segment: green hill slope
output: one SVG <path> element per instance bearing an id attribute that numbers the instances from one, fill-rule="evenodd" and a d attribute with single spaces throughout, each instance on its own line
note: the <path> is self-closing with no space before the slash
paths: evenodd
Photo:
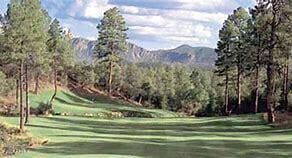
<path id="1" fill-rule="evenodd" d="M 136 106 L 126 102 L 118 101 L 113 100 L 105 96 L 98 96 L 91 100 L 81 97 L 74 93 L 66 90 L 58 91 L 57 95 L 53 103 L 53 108 L 55 113 L 60 114 L 64 113 L 69 115 L 80 116 L 87 116 L 106 117 L 114 113 L 122 114 L 126 117 L 175 117 L 179 116 L 176 113 L 164 110 L 153 109 L 149 109 L 142 107 Z M 54 92 L 49 90 L 50 91 L 45 91 L 38 95 L 30 94 L 30 103 L 33 108 L 37 108 L 41 103 L 47 103 Z"/>

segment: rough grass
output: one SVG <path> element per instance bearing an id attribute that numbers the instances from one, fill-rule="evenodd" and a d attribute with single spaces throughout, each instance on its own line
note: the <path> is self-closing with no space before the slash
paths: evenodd
<path id="1" fill-rule="evenodd" d="M 148 115 L 152 117 L 177 117 L 178 115 L 173 112 L 163 110 L 151 109 L 140 107 L 123 102 L 120 102 L 112 100 L 107 97 L 98 97 L 93 100 L 89 100 L 81 97 L 69 91 L 63 90 L 58 91 L 57 95 L 53 103 L 53 108 L 56 113 L 66 113 L 70 115 L 79 116 L 83 116 L 86 114 L 91 114 L 96 115 L 102 113 L 121 112 L 130 111 Z M 38 95 L 30 94 L 30 103 L 33 108 L 37 108 L 41 103 L 45 103 L 49 101 L 54 91 L 45 91 Z"/>
<path id="2" fill-rule="evenodd" d="M 99 157 L 104 158 L 108 157 L 115 158 L 141 157 L 150 158 L 185 158 L 204 157 L 209 158 L 218 157 L 231 158 L 236 157 L 265 158 L 292 157 L 292 129 L 282 129 L 274 128 L 268 125 L 262 120 L 259 114 L 254 116 L 249 116 L 226 118 L 204 118 L 200 119 L 188 118 L 156 118 L 152 119 L 134 118 L 108 120 L 96 119 L 94 118 L 57 116 L 53 117 L 33 118 L 27 128 L 34 135 L 40 138 L 47 138 L 49 143 L 39 148 L 31 150 L 30 152 L 15 156 L 24 158 L 39 157 L 52 157 L 56 158 L 61 157 Z M 18 118 L 0 118 L 10 123 L 17 124 Z"/>

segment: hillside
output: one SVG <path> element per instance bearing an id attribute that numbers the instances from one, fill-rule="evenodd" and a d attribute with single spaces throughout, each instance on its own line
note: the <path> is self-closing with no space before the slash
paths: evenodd
<path id="1" fill-rule="evenodd" d="M 128 61 L 137 63 L 157 62 L 169 64 L 178 63 L 194 65 L 206 67 L 213 67 L 217 56 L 214 49 L 206 47 L 192 47 L 188 45 L 182 45 L 174 49 L 166 50 L 162 50 L 150 51 L 131 43 L 127 43 L 128 47 L 128 51 L 121 54 L 121 57 Z M 96 42 L 81 38 L 74 38 L 72 41 L 76 54 L 76 58 L 80 61 L 86 60 L 87 61 L 91 61 L 93 57 L 94 47 Z"/>
<path id="2" fill-rule="evenodd" d="M 59 90 L 53 104 L 54 113 L 58 115 L 82 116 L 86 116 L 104 118 L 119 117 L 117 118 L 124 117 L 144 117 L 148 118 L 159 117 L 176 117 L 177 115 L 176 113 L 164 110 L 150 109 L 134 105 L 120 100 L 116 100 L 108 97 L 109 96 L 94 94 L 96 95 L 83 95 L 74 91 L 64 90 Z M 38 95 L 30 94 L 30 99 L 31 107 L 35 109 L 42 104 L 46 104 L 49 100 L 53 94 L 53 90 L 47 90 L 42 92 L 42 93 Z"/>

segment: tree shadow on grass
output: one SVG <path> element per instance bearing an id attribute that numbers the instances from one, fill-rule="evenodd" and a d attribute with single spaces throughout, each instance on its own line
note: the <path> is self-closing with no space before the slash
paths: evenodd
<path id="1" fill-rule="evenodd" d="M 291 157 L 292 153 L 291 151 L 292 145 L 281 142 L 261 142 L 251 141 L 209 140 L 196 140 L 185 142 L 180 142 L 156 144 L 145 142 L 122 141 L 113 139 L 108 141 L 102 141 L 98 140 L 94 141 L 79 141 L 65 142 L 53 143 L 39 149 L 34 149 L 35 152 L 50 154 L 54 153 L 62 155 L 82 155 L 95 154 L 112 155 L 135 156 L 157 158 L 177 158 L 210 157 L 210 158 L 217 157 L 231 158 L 238 157 L 259 157 Z"/>
<path id="2" fill-rule="evenodd" d="M 96 108 L 96 106 L 95 106 L 91 103 L 92 104 L 86 103 L 71 102 L 67 101 L 59 97 L 57 97 L 56 96 L 55 101 L 57 101 L 63 104 L 72 105 L 80 107 L 91 108 Z"/>
<path id="3" fill-rule="evenodd" d="M 175 158 L 180 157 L 184 158 L 199 157 L 224 157 L 228 158 L 239 157 L 271 157 L 282 157 L 287 158 L 292 156 L 292 140 L 282 141 L 269 141 L 261 140 L 257 141 L 243 140 L 245 134 L 250 135 L 254 133 L 258 138 L 271 134 L 283 135 L 292 133 L 292 129 L 275 129 L 271 128 L 263 129 L 253 128 L 263 123 L 253 120 L 245 120 L 240 122 L 232 120 L 209 119 L 205 122 L 186 123 L 182 122 L 159 124 L 155 123 L 133 122 L 120 122 L 112 120 L 102 120 L 84 119 L 60 117 L 48 118 L 52 123 L 49 125 L 29 125 L 35 128 L 43 128 L 43 130 L 54 130 L 56 134 L 51 136 L 57 140 L 60 138 L 67 140 L 63 142 L 50 143 L 38 149 L 33 149 L 33 151 L 44 154 L 75 155 L 83 155 L 94 154 L 131 156 L 135 156 L 157 158 Z M 239 127 L 237 131 L 227 130 L 234 126 Z M 240 127 L 248 127 L 248 129 L 241 129 Z M 218 131 L 222 132 L 227 134 L 218 134 Z M 66 132 L 58 131 L 59 130 L 66 130 Z M 242 139 L 236 140 L 237 137 Z"/>
<path id="4" fill-rule="evenodd" d="M 122 104 L 117 102 L 112 101 L 108 99 L 101 99 L 101 98 L 91 101 L 90 102 L 90 98 L 84 98 L 82 99 L 78 96 L 73 95 L 69 93 L 63 91 L 62 93 L 72 101 L 68 101 L 59 97 L 54 98 L 57 100 L 55 101 L 57 101 L 64 104 L 71 105 L 88 108 L 103 108 L 109 110 L 115 110 L 116 107 L 117 111 L 116 109 L 117 112 L 119 108 L 120 109 L 124 107 L 133 107 L 131 106 L 126 106 L 126 104 Z M 98 105 L 99 103 L 99 107 Z"/>
<path id="5" fill-rule="evenodd" d="M 114 129 L 120 128 L 131 129 L 137 129 L 146 130 L 144 129 L 153 130 L 166 130 L 164 129 L 173 130 L 177 130 L 178 132 L 183 131 L 189 131 L 212 132 L 252 132 L 265 131 L 269 131 L 273 129 L 274 128 L 258 129 L 253 127 L 255 127 L 261 125 L 265 125 L 265 123 L 260 122 L 262 121 L 257 121 L 249 120 L 238 122 L 231 120 L 220 120 L 204 122 L 184 123 L 182 122 L 178 123 L 166 124 L 168 123 L 162 124 L 157 124 L 153 123 L 147 124 L 148 123 L 138 122 L 120 123 L 117 121 L 113 121 L 109 122 L 106 120 L 92 120 L 94 119 L 88 120 L 89 119 L 83 120 L 69 119 L 65 117 L 55 117 L 51 118 L 46 118 L 57 122 L 62 122 L 66 124 L 70 123 L 76 125 L 85 126 L 96 129 L 103 127 L 103 128 Z"/>
<path id="6" fill-rule="evenodd" d="M 182 137 L 186 138 L 195 136 L 212 137 L 219 137 L 230 138 L 243 137 L 243 135 L 253 135 L 257 136 L 259 135 L 263 135 L 267 136 L 273 134 L 289 135 L 292 134 L 292 129 L 272 129 L 274 128 L 260 129 L 254 128 L 256 125 L 250 127 L 245 129 L 241 129 L 240 126 L 231 130 L 229 126 L 225 126 L 221 124 L 217 126 L 210 126 L 207 124 L 202 125 L 202 124 L 197 125 L 197 123 L 191 124 L 183 124 L 169 125 L 167 124 L 163 125 L 159 124 L 127 123 L 109 122 L 106 120 L 82 120 L 68 119 L 64 117 L 56 117 L 52 118 L 46 118 L 55 122 L 56 126 L 40 125 L 29 125 L 32 127 L 42 128 L 46 129 L 63 130 L 74 132 L 90 132 L 94 135 L 108 135 L 107 137 L 118 135 L 115 137 L 122 139 L 121 137 L 117 137 L 120 135 L 129 137 L 134 136 L 146 137 L 149 136 L 162 137 L 166 136 L 173 137 Z"/>

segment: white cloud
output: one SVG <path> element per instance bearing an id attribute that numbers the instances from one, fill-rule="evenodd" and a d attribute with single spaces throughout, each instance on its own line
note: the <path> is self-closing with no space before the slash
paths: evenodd
<path id="1" fill-rule="evenodd" d="M 201 10 L 213 10 L 234 9 L 238 4 L 233 0 L 172 0 L 174 1 L 182 3 L 183 4 L 179 7 L 184 9 Z"/>
<path id="2" fill-rule="evenodd" d="M 70 28 L 70 32 L 71 30 L 75 38 L 76 37 L 83 37 L 87 38 L 91 40 L 94 39 L 96 40 L 98 34 L 97 31 L 96 26 L 92 23 L 87 21 L 83 21 L 77 20 L 73 18 L 68 18 L 66 19 L 60 19 L 61 22 L 63 27 Z"/>
<path id="3" fill-rule="evenodd" d="M 131 14 L 140 14 L 138 13 L 142 11 L 140 11 L 141 9 L 140 8 L 133 6 L 121 6 L 120 9 L 121 11 Z"/>
<path id="4" fill-rule="evenodd" d="M 144 26 L 161 27 L 166 27 L 170 26 L 175 25 L 175 21 L 168 19 L 165 18 L 159 15 L 139 15 L 125 14 L 124 16 L 128 25 L 133 26 Z"/>
<path id="5" fill-rule="evenodd" d="M 128 14 L 133 15 L 130 17 L 138 16 L 142 17 L 140 16 L 146 17 L 144 16 L 152 17 L 154 16 L 172 19 L 177 20 L 191 20 L 205 22 L 215 23 L 222 24 L 223 22 L 227 17 L 227 15 L 223 13 L 218 12 L 216 13 L 202 12 L 190 10 L 181 10 L 183 9 L 177 10 L 170 10 L 156 9 L 152 9 L 142 8 L 131 6 L 121 6 L 120 9 L 122 12 L 123 13 L 127 15 Z"/>
<path id="6" fill-rule="evenodd" d="M 70 7 L 68 12 L 70 13 L 68 14 L 74 17 L 77 16 L 82 16 L 86 18 L 102 18 L 103 15 L 105 11 L 115 6 L 113 5 L 108 4 L 108 0 L 75 0 L 75 1 Z"/>
<path id="7" fill-rule="evenodd" d="M 159 0 L 159 2 L 175 3 L 177 5 L 167 9 L 156 7 L 143 6 L 143 4 L 132 6 L 121 3 L 118 5 L 109 4 L 109 0 L 74 0 L 74 3 L 68 8 L 68 14 L 74 18 L 83 18 L 84 21 L 80 23 L 85 24 L 86 19 L 101 19 L 105 11 L 116 6 L 120 9 L 126 21 L 129 28 L 130 38 L 132 41 L 140 41 L 141 44 L 144 40 L 148 42 L 154 39 L 167 45 L 177 46 L 177 45 L 181 44 L 200 45 L 215 46 L 216 43 L 214 39 L 217 39 L 217 33 L 221 25 L 227 17 L 227 13 L 231 13 L 238 5 L 241 0 Z M 98 23 L 98 21 L 94 24 L 88 20 L 88 28 L 94 28 Z M 87 32 L 84 36 L 90 39 L 96 37 L 91 35 Z M 253 0 L 243 0 L 245 4 L 248 1 L 255 1 Z M 80 26 L 71 26 L 77 29 Z M 137 39 L 131 39 L 136 37 Z"/>
<path id="8" fill-rule="evenodd" d="M 201 41 L 205 41 L 206 40 L 212 36 L 212 32 L 210 28 L 206 26 L 201 25 L 197 25 L 190 23 L 182 22 L 181 25 L 179 24 L 175 27 L 161 28 L 145 26 L 134 26 L 130 27 L 130 30 L 134 32 L 136 34 L 142 36 L 151 36 L 154 38 L 158 38 L 164 41 L 179 42 L 183 43 L 184 42 L 193 42 L 193 44 L 197 44 Z"/>

